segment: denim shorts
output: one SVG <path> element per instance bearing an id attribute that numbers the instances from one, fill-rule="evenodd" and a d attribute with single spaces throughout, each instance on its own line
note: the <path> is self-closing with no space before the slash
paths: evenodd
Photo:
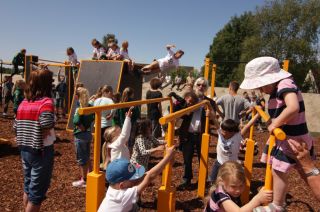
<path id="1" fill-rule="evenodd" d="M 46 193 L 50 185 L 50 181 L 51 179 L 54 161 L 54 150 L 53 145 L 49 145 L 51 146 L 44 147 L 42 154 L 37 154 L 26 151 L 21 151 L 21 155 L 24 175 L 24 191 L 28 196 L 28 200 L 35 205 L 40 205 L 42 201 L 46 199 Z"/>
<path id="2" fill-rule="evenodd" d="M 86 165 L 86 164 L 90 159 L 90 148 L 92 137 L 91 133 L 89 132 L 82 132 L 84 133 L 77 134 L 75 137 L 75 143 L 76 155 L 76 159 L 79 165 L 82 166 Z"/>

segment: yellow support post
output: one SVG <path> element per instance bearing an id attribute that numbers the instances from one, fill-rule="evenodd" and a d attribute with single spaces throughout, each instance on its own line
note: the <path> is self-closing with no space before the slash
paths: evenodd
<path id="1" fill-rule="evenodd" d="M 289 69 L 289 60 L 284 60 L 283 63 L 283 69 L 286 71 L 290 70 Z"/>
<path id="2" fill-rule="evenodd" d="M 210 117 L 206 116 L 205 128 L 205 132 L 202 134 L 201 147 L 200 165 L 199 169 L 198 186 L 198 191 L 197 193 L 198 197 L 204 198 L 205 196 L 205 192 L 206 182 L 208 171 L 208 158 L 209 150 L 210 134 L 208 133 L 209 131 L 209 118 Z"/>
<path id="3" fill-rule="evenodd" d="M 245 156 L 244 167 L 246 179 L 246 186 L 244 191 L 241 196 L 241 200 L 243 204 L 245 204 L 249 202 L 249 196 L 251 183 L 252 173 L 252 169 L 254 154 L 254 143 L 255 143 L 253 139 L 254 126 L 253 124 L 250 128 L 250 134 L 246 144 L 246 149 Z M 256 113 L 254 109 L 252 112 L 252 119 L 253 119 Z"/>
<path id="4" fill-rule="evenodd" d="M 95 124 L 94 145 L 94 157 L 93 172 L 89 173 L 87 176 L 86 198 L 86 211 L 88 212 L 97 211 L 105 195 L 105 177 L 104 173 L 99 171 L 100 159 L 101 136 L 101 112 L 96 112 L 95 115 Z"/>
<path id="5" fill-rule="evenodd" d="M 171 212 L 175 211 L 175 188 L 170 185 L 171 183 L 172 164 L 170 163 L 168 164 L 167 164 L 163 172 L 162 177 L 162 186 L 159 188 L 158 193 L 158 203 L 157 207 L 158 211 L 166 211 Z M 167 146 L 172 146 L 174 142 L 174 131 L 175 121 L 173 120 L 168 123 Z"/>
<path id="6" fill-rule="evenodd" d="M 210 59 L 208 58 L 206 58 L 205 61 L 204 77 L 207 81 L 208 80 L 209 74 Z"/>
<path id="7" fill-rule="evenodd" d="M 211 97 L 213 100 L 214 96 L 215 88 L 215 83 L 216 73 L 217 65 L 215 64 L 212 65 L 212 69 L 211 84 Z"/>
<path id="8" fill-rule="evenodd" d="M 265 179 L 265 186 L 264 186 L 266 190 L 273 190 L 272 187 L 272 165 L 270 163 L 270 157 L 273 146 L 274 148 L 276 138 L 275 137 L 274 135 L 270 135 L 269 140 L 269 144 L 267 160 L 266 174 Z"/>

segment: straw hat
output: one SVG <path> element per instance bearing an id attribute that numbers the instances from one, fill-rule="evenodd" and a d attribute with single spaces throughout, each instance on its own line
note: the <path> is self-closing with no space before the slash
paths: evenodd
<path id="1" fill-rule="evenodd" d="M 290 77 L 291 75 L 290 73 L 280 68 L 278 60 L 272 57 L 259 57 L 252 60 L 248 63 L 246 64 L 245 69 L 245 77 L 243 81 L 240 86 L 241 89 L 254 89 L 262 87 L 279 81 L 286 78 Z"/>

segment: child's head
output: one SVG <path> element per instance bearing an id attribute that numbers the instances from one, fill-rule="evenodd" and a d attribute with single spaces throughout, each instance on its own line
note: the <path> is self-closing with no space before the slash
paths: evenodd
<path id="1" fill-rule="evenodd" d="M 180 50 L 178 50 L 174 55 L 175 60 L 176 59 L 180 59 L 184 54 L 184 51 Z"/>
<path id="2" fill-rule="evenodd" d="M 151 79 L 150 83 L 150 87 L 154 90 L 156 90 L 160 88 L 162 84 L 161 80 L 158 78 L 155 78 Z"/>
<path id="3" fill-rule="evenodd" d="M 21 53 L 24 55 L 26 54 L 26 49 L 21 49 L 20 52 Z"/>
<path id="4" fill-rule="evenodd" d="M 95 48 L 99 48 L 101 45 L 99 41 L 95 39 L 94 38 L 91 42 L 92 46 Z"/>
<path id="5" fill-rule="evenodd" d="M 237 93 L 237 92 L 239 88 L 239 83 L 237 81 L 233 81 L 229 83 L 229 90 L 231 90 L 236 93 Z"/>
<path id="6" fill-rule="evenodd" d="M 238 162 L 234 161 L 227 161 L 220 167 L 218 172 L 216 184 L 218 186 L 222 186 L 225 191 L 226 192 L 233 197 L 239 197 L 242 193 L 244 191 L 245 185 L 245 175 L 243 167 Z"/>
<path id="7" fill-rule="evenodd" d="M 134 92 L 133 88 L 129 87 L 126 87 L 123 91 L 121 99 L 121 102 L 128 102 L 129 100 L 134 98 Z"/>
<path id="8" fill-rule="evenodd" d="M 113 90 L 112 86 L 106 85 L 104 85 L 101 90 L 101 93 L 103 97 L 113 98 Z"/>
<path id="9" fill-rule="evenodd" d="M 121 93 L 119 92 L 117 92 L 113 94 L 113 102 L 115 103 L 119 103 L 121 100 Z"/>
<path id="10" fill-rule="evenodd" d="M 291 75 L 290 73 L 280 68 L 278 60 L 272 57 L 259 57 L 250 61 L 245 67 L 245 77 L 243 81 L 240 86 L 240 88 L 245 89 L 258 89 L 263 92 L 269 94 L 273 92 L 276 87 L 277 82 L 283 79 L 290 77 Z"/>
<path id="11" fill-rule="evenodd" d="M 63 82 L 65 79 L 65 75 L 59 75 L 59 79 L 58 80 L 59 82 Z"/>
<path id="12" fill-rule="evenodd" d="M 72 47 L 68 47 L 66 51 L 66 54 L 69 56 L 73 54 L 74 54 L 74 49 Z"/>
<path id="13" fill-rule="evenodd" d="M 239 128 L 239 124 L 234 121 L 235 120 L 229 119 L 224 120 L 221 124 L 220 129 L 221 127 L 220 131 L 221 135 L 226 139 L 230 139 L 235 134 L 240 131 Z"/>
<path id="14" fill-rule="evenodd" d="M 123 41 L 122 44 L 122 48 L 126 50 L 127 50 L 129 45 L 128 41 Z"/>
<path id="15" fill-rule="evenodd" d="M 126 159 L 117 159 L 113 161 L 107 166 L 106 175 L 106 180 L 113 186 L 119 185 L 117 189 L 124 189 L 132 187 L 138 184 L 144 175 L 145 173 L 145 169 L 144 167 L 140 165 L 132 164 Z"/>
<path id="16" fill-rule="evenodd" d="M 143 118 L 142 119 L 138 119 L 136 123 L 136 136 L 140 135 L 144 137 L 149 137 L 152 133 L 151 121 L 149 119 Z"/>
<path id="17" fill-rule="evenodd" d="M 246 92 L 243 92 L 243 96 L 246 98 L 250 97 L 249 96 L 248 92 L 244 91 Z"/>
<path id="18" fill-rule="evenodd" d="M 186 102 L 186 105 L 189 106 L 196 104 L 199 100 L 197 96 L 193 91 L 188 91 L 190 92 L 186 92 L 184 95 L 184 98 Z"/>
<path id="19" fill-rule="evenodd" d="M 82 87 L 81 87 L 77 89 L 78 99 L 80 103 L 80 107 L 87 107 L 88 105 L 89 99 L 90 95 L 89 97 L 89 92 L 86 88 Z"/>
<path id="20" fill-rule="evenodd" d="M 38 98 L 47 97 L 51 98 L 52 96 L 52 84 L 54 80 L 53 79 L 53 74 L 50 70 L 46 69 L 39 69 L 41 70 L 33 71 L 30 73 L 29 82 L 25 94 L 26 92 L 26 98 L 30 101 L 34 101 Z"/>
<path id="21" fill-rule="evenodd" d="M 109 44 L 108 42 L 108 47 L 112 49 L 112 50 L 116 50 L 118 47 L 116 43 L 114 42 L 110 42 Z"/>
<path id="22" fill-rule="evenodd" d="M 104 138 L 106 143 L 109 144 L 111 143 L 118 138 L 121 132 L 121 128 L 118 126 L 113 126 L 108 128 L 107 128 L 104 133 Z"/>
<path id="23" fill-rule="evenodd" d="M 26 86 L 26 84 L 24 80 L 17 80 L 15 84 L 16 89 L 18 89 L 25 90 Z"/>
<path id="24" fill-rule="evenodd" d="M 77 82 L 76 85 L 76 90 L 81 87 L 84 87 L 84 84 L 81 82 Z"/>

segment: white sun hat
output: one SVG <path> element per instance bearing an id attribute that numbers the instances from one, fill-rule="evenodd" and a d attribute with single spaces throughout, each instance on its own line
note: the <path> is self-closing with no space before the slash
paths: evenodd
<path id="1" fill-rule="evenodd" d="M 278 60 L 272 57 L 259 57 L 252 60 L 248 63 L 246 64 L 245 69 L 245 77 L 243 81 L 240 86 L 241 89 L 256 89 L 260 87 L 274 83 L 286 78 L 290 77 L 291 75 L 290 73 L 280 68 Z"/>

